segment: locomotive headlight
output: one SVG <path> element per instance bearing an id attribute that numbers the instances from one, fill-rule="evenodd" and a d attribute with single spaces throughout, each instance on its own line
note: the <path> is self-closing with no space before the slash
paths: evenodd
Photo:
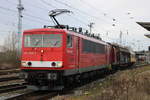
<path id="1" fill-rule="evenodd" d="M 57 62 L 52 62 L 51 65 L 53 67 L 59 68 L 62 67 L 62 61 L 55 61 Z"/>
<path id="2" fill-rule="evenodd" d="M 28 62 L 22 61 L 21 64 L 23 67 L 31 67 L 32 66 L 32 62 Z"/>
<path id="3" fill-rule="evenodd" d="M 27 66 L 26 62 L 22 61 L 21 64 L 22 66 L 26 67 Z"/>
<path id="4" fill-rule="evenodd" d="M 57 67 L 60 67 L 58 68 L 62 67 L 62 61 L 58 61 L 60 62 L 57 62 Z"/>

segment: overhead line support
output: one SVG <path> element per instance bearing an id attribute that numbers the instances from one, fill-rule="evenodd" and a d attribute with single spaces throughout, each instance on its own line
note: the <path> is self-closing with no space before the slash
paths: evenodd
<path id="1" fill-rule="evenodd" d="M 18 14 L 18 38 L 17 36 L 18 42 L 18 51 L 20 56 L 21 46 L 21 39 L 22 33 L 21 35 L 22 31 L 22 19 L 23 17 L 22 12 L 24 9 L 23 4 L 22 6 L 22 1 L 20 0 L 18 0 L 18 6 L 17 4 Z"/>

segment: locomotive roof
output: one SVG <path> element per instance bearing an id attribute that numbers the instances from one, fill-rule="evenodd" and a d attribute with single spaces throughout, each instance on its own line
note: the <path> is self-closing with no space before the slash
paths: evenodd
<path id="1" fill-rule="evenodd" d="M 87 36 L 82 34 L 71 31 L 66 30 L 67 33 L 73 35 L 80 37 L 84 39 L 90 40 L 91 41 L 100 43 L 106 45 L 107 45 L 109 44 L 104 41 L 90 37 Z"/>
<path id="2" fill-rule="evenodd" d="M 90 37 L 87 36 L 82 34 L 71 31 L 64 29 L 48 28 L 41 28 L 39 29 L 35 29 L 27 30 L 23 31 L 26 33 L 35 32 L 40 32 L 49 31 L 53 32 L 66 33 L 80 37 L 88 40 L 100 43 L 105 45 L 109 45 L 104 41 L 100 40 Z"/>
<path id="3" fill-rule="evenodd" d="M 26 30 L 24 31 L 25 33 L 30 32 L 39 32 L 42 31 L 40 32 L 46 31 L 59 32 L 61 33 L 66 31 L 62 29 L 49 28 L 39 28 L 41 29 L 36 29 Z"/>

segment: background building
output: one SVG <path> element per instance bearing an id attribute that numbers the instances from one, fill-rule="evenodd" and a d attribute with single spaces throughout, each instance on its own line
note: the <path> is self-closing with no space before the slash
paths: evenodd
<path id="1" fill-rule="evenodd" d="M 150 26 L 150 22 L 137 22 L 138 24 L 144 28 L 149 31 L 149 33 L 144 35 L 149 38 L 150 38 Z"/>
<path id="2" fill-rule="evenodd" d="M 138 52 L 135 54 L 140 55 L 141 55 L 145 57 L 145 61 L 149 63 L 150 63 L 150 45 L 148 48 L 148 51 Z M 149 33 L 145 34 L 144 35 L 149 38 L 150 38 L 150 26 L 150 22 L 137 22 L 138 24 L 144 28 L 149 31 Z"/>

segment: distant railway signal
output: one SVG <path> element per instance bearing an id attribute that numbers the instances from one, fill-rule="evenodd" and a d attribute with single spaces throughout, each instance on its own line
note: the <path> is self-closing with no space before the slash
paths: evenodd
<path id="1" fill-rule="evenodd" d="M 92 34 L 92 30 L 93 26 L 95 23 L 91 22 L 88 26 L 90 29 L 90 34 Z"/>

